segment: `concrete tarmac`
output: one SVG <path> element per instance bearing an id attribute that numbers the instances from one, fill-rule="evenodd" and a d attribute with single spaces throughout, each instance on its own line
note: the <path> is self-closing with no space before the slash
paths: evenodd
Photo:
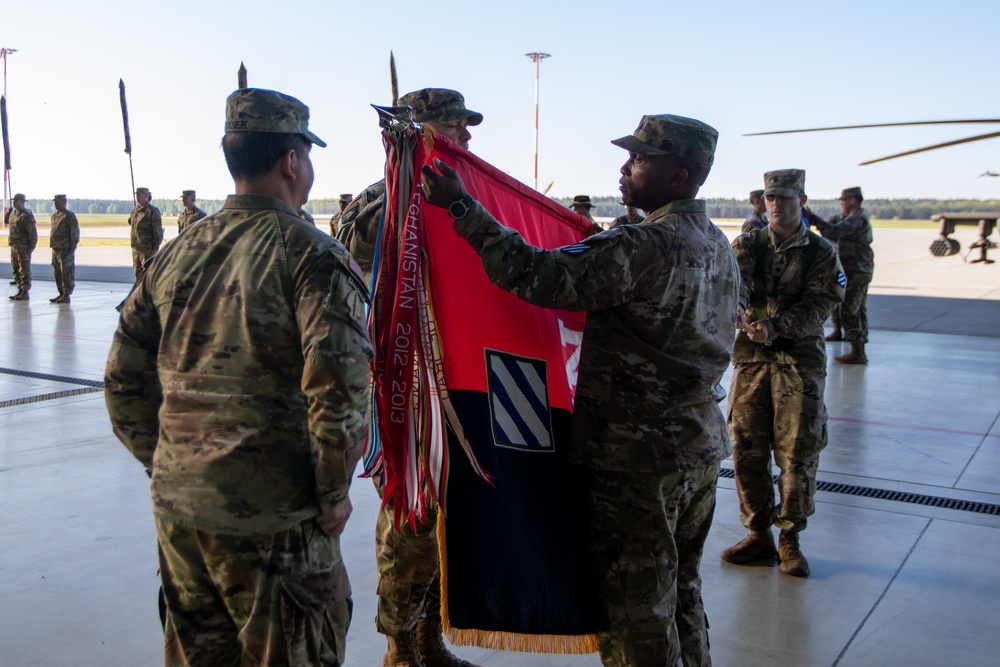
<path id="1" fill-rule="evenodd" d="M 715 666 L 995 666 L 1000 647 L 995 620 L 1000 602 L 1000 268 L 927 255 L 934 230 L 876 230 L 877 267 L 869 304 L 872 328 L 868 366 L 829 365 L 827 389 L 830 443 L 821 456 L 816 512 L 801 540 L 813 570 L 809 579 L 788 578 L 774 566 L 732 566 L 719 560 L 719 552 L 742 537 L 733 480 L 720 477 L 717 510 L 701 568 Z M 117 317 L 114 307 L 127 294 L 132 279 L 128 247 L 82 248 L 78 254 L 78 285 L 71 305 L 49 304 L 55 293 L 44 247 L 35 252 L 33 299 L 0 304 L 0 667 L 54 666 L 125 667 L 162 664 L 162 641 L 156 607 L 156 550 L 147 478 L 111 432 L 99 383 Z M 373 628 L 375 603 L 374 526 L 378 500 L 370 481 L 358 479 L 351 492 L 355 510 L 342 541 L 354 591 L 355 614 L 347 646 L 347 666 L 379 665 L 386 644 Z M 471 647 L 453 647 L 460 656 L 485 666 L 597 666 L 597 657 L 497 652 Z M 0 277 L 10 276 L 4 247 Z M 845 349 L 844 343 L 833 343 L 831 357 Z"/>

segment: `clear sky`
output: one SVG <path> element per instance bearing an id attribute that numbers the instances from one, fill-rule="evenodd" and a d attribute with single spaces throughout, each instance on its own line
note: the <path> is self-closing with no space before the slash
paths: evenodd
<path id="1" fill-rule="evenodd" d="M 313 151 L 316 177 L 312 198 L 357 192 L 380 177 L 384 157 L 375 114 L 368 105 L 390 103 L 389 51 L 395 51 L 401 93 L 428 86 L 457 88 L 486 121 L 473 130 L 472 151 L 526 183 L 533 183 L 534 66 L 524 54 L 539 50 L 553 55 L 541 64 L 540 188 L 554 181 L 551 196 L 614 195 L 625 153 L 608 141 L 632 132 L 643 114 L 671 113 L 699 118 L 721 131 L 715 166 L 702 197 L 742 197 L 761 184 L 764 170 L 795 167 L 807 169 L 807 193 L 816 198 L 832 198 L 846 186 L 861 185 L 867 197 L 1000 198 L 1000 178 L 976 178 L 986 170 L 1000 172 L 1000 138 L 861 168 L 859 162 L 916 147 L 1000 129 L 1000 125 L 878 129 L 772 137 L 743 137 L 746 132 L 860 123 L 957 118 L 1000 118 L 997 42 L 1000 3 L 995 0 L 821 2 L 633 1 L 363 2 L 245 1 L 241 2 L 108 0 L 81 2 L 36 0 L 6 4 L 0 27 L 0 46 L 19 49 L 9 57 L 7 87 L 14 189 L 31 197 L 131 198 L 118 98 L 118 79 L 124 78 L 128 95 L 136 184 L 150 187 L 157 198 L 179 196 L 181 189 L 195 188 L 202 198 L 221 198 L 233 188 L 218 145 L 223 131 L 225 98 L 235 87 L 239 62 L 246 62 L 250 86 L 277 89 L 300 98 L 312 108 L 311 128 L 330 145 Z"/>

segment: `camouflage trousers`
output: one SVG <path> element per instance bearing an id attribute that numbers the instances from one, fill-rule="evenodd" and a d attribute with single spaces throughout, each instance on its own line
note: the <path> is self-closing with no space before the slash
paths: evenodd
<path id="1" fill-rule="evenodd" d="M 868 326 L 866 305 L 868 288 L 872 278 L 872 274 L 853 274 L 847 279 L 844 302 L 835 306 L 832 317 L 833 321 L 842 325 L 844 340 L 849 341 L 859 340 L 868 343 Z"/>
<path id="2" fill-rule="evenodd" d="M 749 363 L 736 366 L 730 391 L 728 422 L 734 450 L 733 459 L 741 523 L 751 530 L 763 530 L 773 525 L 783 530 L 797 532 L 805 529 L 808 517 L 814 513 L 815 481 L 820 452 L 827 444 L 827 412 L 823 401 L 826 373 L 825 367 L 807 368 L 767 363 Z M 780 503 L 775 507 L 775 494 L 771 468 L 771 456 L 781 471 L 778 482 Z"/>
<path id="3" fill-rule="evenodd" d="M 59 295 L 72 295 L 75 285 L 75 254 L 73 251 L 53 250 L 51 262 L 52 266 L 54 279 Z"/>
<path id="4" fill-rule="evenodd" d="M 592 471 L 589 484 L 593 531 L 592 546 L 601 598 L 607 614 L 608 629 L 598 633 L 600 658 L 604 666 L 627 667 L 673 667 L 679 664 L 689 667 L 711 665 L 707 620 L 701 594 L 700 561 L 714 515 L 718 463 L 697 470 L 659 474 L 650 474 Z"/>
<path id="5" fill-rule="evenodd" d="M 394 636 L 413 629 L 421 618 L 440 618 L 440 577 L 438 543 L 436 534 L 437 512 L 433 511 L 425 523 L 418 523 L 416 533 L 409 524 L 403 523 L 400 533 L 394 528 L 395 513 L 391 502 L 379 511 L 376 523 L 376 557 L 378 602 L 376 616 L 376 629 L 382 634 Z M 378 492 L 381 498 L 381 488 L 375 479 Z"/>
<path id="6" fill-rule="evenodd" d="M 280 533 L 249 536 L 214 535 L 157 518 L 161 580 L 167 607 L 165 630 L 165 666 L 170 667 L 278 666 L 283 667 L 338 666 L 344 663 L 346 634 L 351 621 L 352 605 L 350 585 L 341 555 L 339 539 L 325 536 L 311 519 Z"/>
<path id="7" fill-rule="evenodd" d="M 159 246 L 153 247 L 139 247 L 133 246 L 132 251 L 133 267 L 135 276 L 138 281 L 146 262 L 158 252 Z"/>
<path id="8" fill-rule="evenodd" d="M 10 245 L 10 256 L 13 279 L 19 289 L 26 291 L 30 289 L 32 283 L 31 274 L 31 260 L 32 250 L 26 245 Z"/>

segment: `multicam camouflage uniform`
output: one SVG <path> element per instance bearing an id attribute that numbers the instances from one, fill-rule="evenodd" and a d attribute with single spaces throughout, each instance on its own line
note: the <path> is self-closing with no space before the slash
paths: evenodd
<path id="1" fill-rule="evenodd" d="M 866 305 L 867 291 L 873 275 L 874 265 L 874 257 L 872 248 L 873 234 L 868 214 L 862 209 L 846 217 L 837 214 L 826 223 L 813 215 L 810 219 L 823 237 L 835 241 L 841 263 L 847 278 L 846 293 L 842 304 L 837 307 L 833 314 L 833 319 L 843 327 L 844 340 L 868 342 L 868 326 Z"/>
<path id="2" fill-rule="evenodd" d="M 766 214 L 761 214 L 751 213 L 742 224 L 741 233 L 745 234 L 752 231 L 763 228 L 768 225 Z"/>
<path id="3" fill-rule="evenodd" d="M 345 210 L 353 199 L 353 195 L 349 194 L 341 194 L 339 200 L 339 210 L 332 215 L 329 224 L 331 236 L 337 236 L 340 220 Z"/>
<path id="4" fill-rule="evenodd" d="M 15 207 L 9 211 L 8 224 L 8 244 L 10 248 L 10 253 L 13 279 L 20 291 L 27 292 L 30 288 L 32 283 L 31 272 L 31 255 L 37 244 L 37 228 L 35 219 L 32 212 L 26 208 L 19 210 Z"/>
<path id="5" fill-rule="evenodd" d="M 734 447 L 733 457 L 742 524 L 752 531 L 766 530 L 771 524 L 791 533 L 803 530 L 814 509 L 815 478 L 820 452 L 827 444 L 827 413 L 823 400 L 826 372 L 826 357 L 822 326 L 832 307 L 843 299 L 844 290 L 838 279 L 844 277 L 832 244 L 813 235 L 819 246 L 805 276 L 802 261 L 809 242 L 809 233 L 803 224 L 797 233 L 775 247 L 773 236 L 769 238 L 764 272 L 767 318 L 777 334 L 795 341 L 786 352 L 751 341 L 744 331 L 738 332 L 733 360 L 735 367 L 729 399 L 729 425 Z M 755 246 L 760 229 L 735 238 L 733 245 L 741 272 L 740 305 L 749 311 L 753 307 L 751 293 L 754 282 Z M 771 454 L 782 472 L 778 482 L 781 504 L 775 507 L 771 465 Z"/>
<path id="6" fill-rule="evenodd" d="M 626 225 L 552 252 L 531 247 L 514 231 L 501 226 L 478 202 L 454 227 L 477 251 L 492 282 L 528 302 L 547 308 L 588 311 L 581 352 L 569 460 L 589 469 L 598 583 L 610 625 L 598 635 L 604 665 L 675 665 L 683 657 L 684 665 L 711 665 L 698 566 L 714 509 L 719 464 L 731 451 L 724 420 L 717 404 L 716 388 L 728 366 L 733 346 L 739 273 L 725 235 L 709 220 L 703 200 L 678 200 L 650 213 L 642 225 Z M 634 136 L 613 142 L 632 151 L 665 145 L 681 151 L 693 143 L 706 143 L 709 161 L 718 134 L 700 122 L 667 115 L 644 117 Z"/>
<path id="7" fill-rule="evenodd" d="M 629 214 L 622 215 L 615 218 L 610 225 L 608 229 L 613 229 L 623 225 L 632 224 L 640 224 L 645 220 L 645 216 L 637 212 L 635 219 L 630 219 Z"/>
<path id="8" fill-rule="evenodd" d="M 384 204 L 386 188 L 385 180 L 383 179 L 369 186 L 346 207 L 340 217 L 336 237 L 350 252 L 368 277 L 373 266 L 377 228 Z"/>
<path id="9" fill-rule="evenodd" d="M 51 261 L 54 279 L 60 295 L 68 296 L 73 293 L 75 285 L 75 251 L 79 243 L 80 237 L 79 225 L 76 214 L 68 209 L 62 212 L 57 211 L 51 215 L 51 228 L 49 242 L 52 257 Z"/>
<path id="10" fill-rule="evenodd" d="M 136 205 L 132 210 L 129 217 L 129 224 L 131 228 L 130 239 L 132 249 L 133 265 L 136 279 L 141 275 L 144 264 L 158 251 L 163 239 L 163 230 L 161 212 L 148 201 L 144 206 Z"/>
<path id="11" fill-rule="evenodd" d="M 185 207 L 178 215 L 178 232 L 181 232 L 192 224 L 208 216 L 207 213 L 203 210 L 196 206 L 189 208 Z"/>

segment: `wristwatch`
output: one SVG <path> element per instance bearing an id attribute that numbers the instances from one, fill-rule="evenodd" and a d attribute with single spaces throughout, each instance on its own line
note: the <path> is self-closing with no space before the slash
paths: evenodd
<path id="1" fill-rule="evenodd" d="M 455 201 L 450 204 L 448 208 L 448 213 L 450 217 L 456 219 L 464 217 L 475 201 L 471 195 L 467 194 L 464 198 Z"/>

